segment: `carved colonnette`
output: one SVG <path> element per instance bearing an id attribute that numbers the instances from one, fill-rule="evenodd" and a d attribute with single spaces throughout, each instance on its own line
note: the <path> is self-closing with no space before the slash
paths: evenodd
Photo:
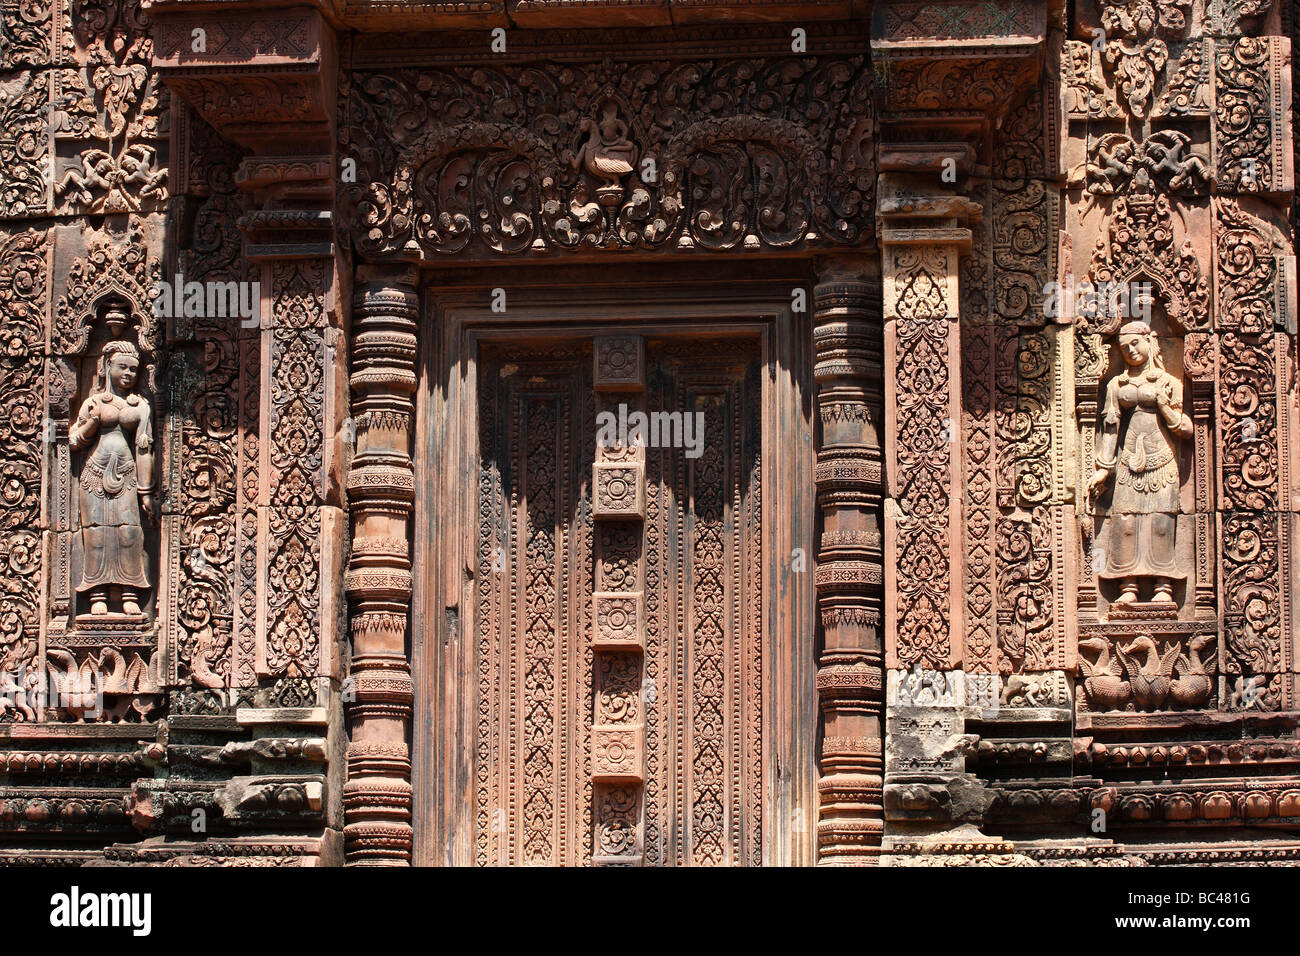
<path id="1" fill-rule="evenodd" d="M 412 703 L 412 685 L 406 647 L 408 612 L 412 587 L 408 523 L 414 497 L 411 447 L 418 308 L 413 275 L 377 273 L 357 294 L 353 314 L 353 407 L 356 449 L 346 481 L 354 519 L 351 561 L 345 582 L 352 605 L 352 670 L 344 689 L 352 700 L 347 782 L 344 793 L 347 821 L 344 832 L 349 859 L 356 862 L 400 862 L 410 858 L 411 843 L 408 729 Z"/>
<path id="2" fill-rule="evenodd" d="M 878 270 L 874 261 L 832 258 L 822 267 L 814 295 L 814 341 L 820 436 L 815 474 L 822 525 L 816 580 L 822 640 L 817 685 L 825 721 L 822 742 L 821 812 L 818 827 L 819 860 L 833 864 L 874 864 L 883 832 L 882 806 L 883 630 L 884 594 L 883 539 L 880 508 L 883 495 L 882 425 L 884 376 Z"/>

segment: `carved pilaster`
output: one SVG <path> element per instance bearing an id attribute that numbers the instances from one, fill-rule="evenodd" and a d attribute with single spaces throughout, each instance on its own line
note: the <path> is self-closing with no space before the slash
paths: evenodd
<path id="1" fill-rule="evenodd" d="M 344 797 L 346 854 L 349 864 L 403 864 L 409 861 L 412 843 L 410 765 L 407 738 L 413 695 L 406 637 L 412 583 L 408 528 L 414 495 L 411 443 L 418 307 L 414 286 L 404 281 L 378 280 L 365 285 L 355 298 L 352 386 L 356 453 L 346 483 L 353 519 L 353 546 L 345 583 L 351 610 L 352 675 L 344 686 L 350 729 Z"/>
<path id="2" fill-rule="evenodd" d="M 962 197 L 941 193 L 924 182 L 886 174 L 881 187 L 893 198 L 882 204 L 883 231 L 885 368 L 892 370 L 886 382 L 885 407 L 888 488 L 885 515 L 887 667 L 904 669 L 947 670 L 961 665 L 963 632 L 961 465 L 961 405 L 958 270 L 959 255 L 970 249 L 972 232 L 958 223 L 979 213 L 979 207 Z"/>
<path id="3" fill-rule="evenodd" d="M 268 2 L 254 9 L 226 4 L 165 0 L 152 4 L 152 65 L 179 104 L 207 124 L 180 137 L 187 151 L 190 133 L 209 145 L 217 136 L 251 151 L 217 190 L 230 198 L 201 210 L 199 222 L 218 218 L 232 239 L 231 218 L 243 239 L 210 250 L 212 261 L 190 261 L 195 271 L 247 281 L 256 300 L 252 315 L 242 316 L 237 359 L 245 381 L 257 380 L 257 393 L 240 394 L 240 512 L 235 546 L 238 554 L 238 638 L 230 685 L 250 692 L 256 682 L 259 704 L 280 707 L 317 706 L 328 694 L 320 679 L 337 678 L 337 627 L 343 552 L 340 430 L 345 407 L 337 307 L 339 269 L 332 230 L 334 176 L 332 108 L 336 70 L 334 31 L 320 11 L 309 4 Z M 188 321 L 174 322 L 170 332 L 181 339 L 196 334 Z M 186 166 L 179 179 L 187 183 L 193 172 Z"/>
<path id="4" fill-rule="evenodd" d="M 836 260 L 824 267 L 814 294 L 815 371 L 821 427 L 815 478 L 823 525 L 815 577 L 823 637 L 817 683 L 824 716 L 818 833 L 819 861 L 828 864 L 874 864 L 883 834 L 883 648 L 881 636 L 883 593 L 881 506 L 882 482 L 881 420 L 883 400 L 879 284 L 873 262 Z"/>

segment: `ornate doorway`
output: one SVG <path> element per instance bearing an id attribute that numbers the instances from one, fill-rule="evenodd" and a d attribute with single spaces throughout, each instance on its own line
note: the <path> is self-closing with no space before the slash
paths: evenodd
<path id="1" fill-rule="evenodd" d="M 811 861 L 813 722 L 795 731 L 790 708 L 813 709 L 810 592 L 803 566 L 791 569 L 789 541 L 809 535 L 810 522 L 791 514 L 794 462 L 772 465 L 776 417 L 803 416 L 774 364 L 776 317 L 688 330 L 657 324 L 477 328 L 465 322 L 444 397 L 430 409 L 460 423 L 458 436 L 441 448 L 458 466 L 438 469 L 444 489 L 459 475 L 461 515 L 430 520 L 429 581 L 444 598 L 430 606 L 444 641 L 426 644 L 431 721 L 416 730 L 417 815 L 437 834 L 418 855 L 425 861 L 487 865 L 737 865 Z"/>

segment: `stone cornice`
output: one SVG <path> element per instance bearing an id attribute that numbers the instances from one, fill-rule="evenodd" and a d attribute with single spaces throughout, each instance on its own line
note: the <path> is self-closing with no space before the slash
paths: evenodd
<path id="1" fill-rule="evenodd" d="M 271 152 L 331 151 L 334 138 L 334 103 L 337 78 L 334 3 L 220 3 L 167 1 L 152 6 L 154 49 L 153 65 L 170 88 L 223 136 L 258 153 Z"/>
<path id="2" fill-rule="evenodd" d="M 911 0 L 891 0 L 873 8 L 871 49 L 882 93 L 882 119 L 895 116 L 908 124 L 929 115 L 973 111 L 994 119 L 1019 100 L 1021 92 L 1036 85 L 1043 66 L 1048 14 L 1045 0 L 945 0 L 935 3 Z"/>
<path id="3" fill-rule="evenodd" d="M 154 14 L 176 11 L 202 12 L 205 16 L 230 12 L 311 7 L 336 28 L 372 32 L 513 28 L 526 29 L 678 26 L 705 23 L 787 22 L 794 23 L 831 20 L 864 19 L 868 14 L 867 0 L 295 0 L 153 0 L 149 7 Z"/>

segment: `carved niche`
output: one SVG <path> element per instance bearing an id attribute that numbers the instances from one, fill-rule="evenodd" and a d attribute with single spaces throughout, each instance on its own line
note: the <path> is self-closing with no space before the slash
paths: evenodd
<path id="1" fill-rule="evenodd" d="M 1291 191 L 1294 175 L 1288 111 L 1287 40 L 1267 34 L 1270 1 L 1105 0 L 1097 6 L 1106 36 L 1099 51 L 1083 41 L 1068 41 L 1062 70 L 1067 118 L 1079 123 L 1067 145 L 1073 164 L 1070 182 L 1081 202 L 1069 210 L 1079 238 L 1099 236 L 1087 278 L 1103 293 L 1075 313 L 1074 364 L 1080 445 L 1076 489 L 1082 541 L 1078 595 L 1081 709 L 1101 711 L 1284 710 L 1293 694 L 1287 620 L 1294 619 L 1283 580 L 1289 560 L 1285 513 L 1291 509 L 1290 402 L 1282 401 L 1294 363 L 1293 347 L 1282 330 L 1293 326 L 1294 262 L 1280 217 L 1267 211 L 1268 202 Z M 1181 398 L 1181 409 L 1158 399 L 1144 440 L 1131 441 L 1144 390 Z M 1149 285 L 1150 315 L 1119 314 L 1110 291 L 1130 300 L 1135 282 Z M 1123 354 L 1133 349 L 1159 355 L 1162 366 L 1131 377 Z M 1142 548 L 1173 539 L 1172 560 L 1145 561 Z M 1154 505 L 1162 474 L 1168 481 L 1165 502 Z M 1130 488 L 1119 488 L 1127 459 Z M 1148 506 L 1135 507 L 1134 488 Z"/>
<path id="2" fill-rule="evenodd" d="M 438 69 L 382 69 L 394 56 L 360 55 L 368 67 L 351 74 L 343 90 L 342 162 L 355 164 L 355 183 L 343 189 L 354 244 L 366 257 L 458 258 L 610 250 L 770 250 L 844 246 L 868 242 L 874 230 L 873 77 L 862 54 L 852 54 L 852 37 L 822 38 L 825 55 L 791 56 L 773 41 L 749 41 L 756 54 L 745 58 L 683 59 L 681 46 L 655 39 L 624 62 L 580 60 L 537 51 L 538 62 L 501 65 L 499 59 L 478 63 L 471 52 Z M 743 48 L 745 35 L 729 39 Z"/>
<path id="3" fill-rule="evenodd" d="M 156 654 L 158 648 L 156 614 L 159 579 L 159 448 L 155 418 L 157 414 L 159 333 L 154 317 L 152 291 L 159 272 L 158 261 L 148 255 L 142 224 L 132 219 L 120 235 L 107 230 L 90 235 L 85 256 L 74 259 L 54 312 L 48 415 L 43 424 L 51 469 L 48 510 L 53 517 L 54 545 L 45 651 L 50 711 L 60 719 L 148 719 L 161 705 Z"/>
<path id="4" fill-rule="evenodd" d="M 1084 549 L 1079 590 L 1081 705 L 1091 710 L 1195 709 L 1209 704 L 1218 687 L 1214 671 L 1217 649 L 1212 559 L 1205 546 L 1210 493 L 1212 371 L 1196 355 L 1205 331 L 1211 327 L 1209 285 L 1183 217 L 1176 228 L 1171 196 L 1178 190 L 1203 191 L 1206 171 L 1180 132 L 1163 130 L 1136 142 L 1118 133 L 1098 140 L 1083 192 L 1115 196 L 1092 258 L 1076 322 L 1076 384 L 1082 441 L 1077 483 Z"/>
<path id="5" fill-rule="evenodd" d="M 1172 212 L 1168 196 L 1154 184 L 1145 167 L 1140 166 L 1114 205 L 1105 235 L 1098 240 L 1088 278 L 1096 292 L 1081 303 L 1080 333 L 1099 337 L 1089 341 L 1080 383 L 1086 380 L 1099 389 L 1098 400 L 1105 404 L 1122 369 L 1126 348 L 1142 352 L 1142 368 L 1163 398 L 1175 399 L 1179 411 L 1183 403 L 1182 389 L 1183 335 L 1209 327 L 1209 288 L 1190 239 L 1176 244 Z M 1151 433 L 1152 454 L 1180 461 L 1177 483 L 1182 488 L 1193 475 L 1189 461 L 1192 444 L 1177 441 L 1192 438 L 1190 418 L 1185 429 L 1171 409 L 1161 433 Z M 1127 436 L 1133 427 L 1127 409 L 1103 407 L 1098 442 L 1105 442 L 1105 425 L 1120 427 Z M 1094 463 L 1101 467 L 1114 467 L 1109 454 L 1094 444 Z M 1181 510 L 1191 512 L 1190 497 Z M 1157 454 L 1155 444 L 1167 449 Z"/>

